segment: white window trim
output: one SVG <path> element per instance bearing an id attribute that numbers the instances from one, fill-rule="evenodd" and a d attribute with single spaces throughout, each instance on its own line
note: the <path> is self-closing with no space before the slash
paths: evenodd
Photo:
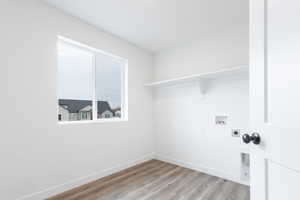
<path id="1" fill-rule="evenodd" d="M 103 123 L 104 122 L 124 122 L 128 121 L 128 60 L 124 58 L 115 55 L 101 50 L 87 45 L 83 44 L 62 36 L 58 36 L 57 39 L 57 44 L 60 43 L 65 43 L 84 50 L 93 53 L 93 70 L 92 68 L 93 73 L 92 80 L 94 84 L 92 88 L 93 90 L 92 104 L 93 108 L 93 120 L 73 121 L 59 121 L 57 120 L 59 125 L 78 124 Z M 121 118 L 104 118 L 98 119 L 97 112 L 96 88 L 96 80 L 95 76 L 96 72 L 96 54 L 100 54 L 108 56 L 114 59 L 118 62 L 124 63 L 124 64 L 121 71 Z M 58 116 L 59 106 L 57 103 L 57 114 Z M 57 119 L 57 115 L 56 118 Z"/>
<path id="2" fill-rule="evenodd" d="M 63 126 L 66 125 L 70 125 L 87 124 L 101 123 L 122 122 L 127 122 L 128 120 L 129 119 L 115 118 L 105 118 L 101 119 L 91 120 L 73 121 L 62 121 L 58 122 L 58 124 Z"/>

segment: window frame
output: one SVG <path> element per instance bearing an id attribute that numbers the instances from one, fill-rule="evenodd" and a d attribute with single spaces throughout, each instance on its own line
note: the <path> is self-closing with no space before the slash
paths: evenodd
<path id="1" fill-rule="evenodd" d="M 64 125 L 65 124 L 80 124 L 91 123 L 114 122 L 119 122 L 128 121 L 128 60 L 124 58 L 115 55 L 99 49 L 81 43 L 62 36 L 57 36 L 57 48 L 58 50 L 58 45 L 62 43 L 73 46 L 75 48 L 84 49 L 82 50 L 88 51 L 93 54 L 92 69 L 92 80 L 93 84 L 92 89 L 93 93 L 92 100 L 92 120 L 72 121 L 59 121 L 56 116 L 58 124 Z M 97 108 L 96 85 L 96 55 L 100 54 L 102 55 L 107 56 L 122 64 L 121 71 L 121 86 L 120 84 L 121 90 L 121 118 L 98 118 L 97 113 Z M 59 113 L 59 106 L 58 101 L 59 99 L 57 95 L 57 116 Z M 57 56 L 57 62 L 56 67 L 58 67 L 58 53 Z M 59 87 L 58 85 L 57 83 L 57 87 Z"/>

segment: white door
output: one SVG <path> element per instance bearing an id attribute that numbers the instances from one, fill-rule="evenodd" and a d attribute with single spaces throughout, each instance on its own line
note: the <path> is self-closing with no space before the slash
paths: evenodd
<path id="1" fill-rule="evenodd" d="M 256 132 L 260 134 L 262 140 L 260 144 L 256 145 L 251 142 L 251 200 L 300 200 L 300 0 L 250 0 L 250 100 L 251 126 L 252 132 Z"/>

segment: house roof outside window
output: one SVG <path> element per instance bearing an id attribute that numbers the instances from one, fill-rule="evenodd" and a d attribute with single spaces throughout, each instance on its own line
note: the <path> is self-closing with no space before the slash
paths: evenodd
<path id="1" fill-rule="evenodd" d="M 59 99 L 59 105 L 66 109 L 67 110 L 71 113 L 77 113 L 79 112 L 88 106 L 92 106 L 92 101 L 88 100 L 82 100 L 64 99 Z M 115 113 L 114 112 L 107 101 L 97 101 L 98 114 L 101 114 L 105 112 L 106 111 L 111 111 L 109 112 Z"/>

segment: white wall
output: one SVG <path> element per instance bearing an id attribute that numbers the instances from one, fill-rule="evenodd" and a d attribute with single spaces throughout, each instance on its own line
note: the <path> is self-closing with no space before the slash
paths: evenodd
<path id="1" fill-rule="evenodd" d="M 240 65 L 248 64 L 248 29 L 246 25 L 245 27 L 228 28 L 228 30 L 221 32 L 205 36 L 198 40 L 188 44 L 159 52 L 155 56 L 155 65 L 154 78 L 156 81 L 173 78 L 211 71 L 216 71 Z"/>
<path id="2" fill-rule="evenodd" d="M 155 107 L 155 120 L 156 124 L 155 129 L 157 139 L 156 148 L 158 158 L 167 161 L 172 162 L 218 176 L 239 182 L 243 182 L 240 178 L 240 153 L 248 150 L 246 145 L 242 144 L 241 137 L 231 137 L 232 129 L 240 129 L 242 134 L 248 131 L 249 112 L 248 110 L 249 104 L 248 100 L 249 96 L 248 81 L 247 75 L 236 75 L 207 81 L 207 92 L 202 96 L 197 82 L 192 82 L 179 85 L 162 88 L 156 90 Z M 223 126 L 215 124 L 215 116 L 228 116 L 228 123 Z"/>
<path id="3" fill-rule="evenodd" d="M 1 40 L 0 51 L 0 66 L 1 113 L 0 118 L 1 126 L 0 155 L 1 159 L 0 172 L 0 199 L 9 200 L 29 196 L 25 199 L 42 199 L 46 196 L 69 188 L 120 169 L 129 165 L 152 157 L 155 149 L 153 130 L 153 102 L 151 89 L 145 90 L 144 83 L 157 80 L 224 68 L 248 63 L 247 30 L 242 28 L 208 37 L 192 44 L 159 53 L 156 57 L 153 77 L 153 57 L 146 52 L 128 43 L 116 38 L 44 4 L 38 0 L 2 0 L 0 10 L 0 36 Z M 236 176 L 238 149 L 242 148 L 237 138 L 230 138 L 231 127 L 246 129 L 247 125 L 248 100 L 247 81 L 240 77 L 233 81 L 221 80 L 210 82 L 210 88 L 204 99 L 199 97 L 198 88 L 193 84 L 158 92 L 154 102 L 156 122 L 155 128 L 158 157 L 185 162 L 191 166 L 206 167 L 231 176 Z M 56 38 L 58 34 L 80 42 L 129 59 L 129 122 L 62 125 L 57 124 L 56 69 Z M 229 114 L 230 125 L 220 128 L 213 126 L 213 115 L 222 113 Z"/>
<path id="4" fill-rule="evenodd" d="M 155 111 L 155 117 L 156 149 L 158 158 L 176 163 L 236 181 L 240 181 L 240 152 L 247 151 L 247 147 L 241 143 L 241 138 L 230 137 L 232 128 L 241 129 L 243 134 L 248 131 L 248 117 L 249 113 L 248 109 L 249 105 L 248 98 L 248 75 L 244 74 L 237 75 L 220 78 L 207 81 L 205 85 L 207 91 L 204 97 L 201 97 L 200 90 L 197 82 L 192 82 L 169 87 L 156 89 L 155 101 L 154 105 Z M 155 58 L 155 80 L 161 80 L 199 73 L 224 69 L 246 64 L 248 63 L 248 29 L 242 27 L 233 29 L 205 37 L 197 42 L 158 53 Z M 215 115 L 227 115 L 229 119 L 228 125 L 223 127 L 214 125 Z"/>
<path id="5" fill-rule="evenodd" d="M 2 0 L 0 8 L 0 36 L 1 40 L 0 51 L 0 72 L 1 110 L 0 121 L 1 125 L 0 156 L 1 160 L 0 169 L 0 199 L 11 200 L 56 186 L 76 180 L 81 177 L 92 178 L 103 175 L 126 166 L 137 161 L 149 158 L 153 152 L 152 117 L 152 93 L 144 88 L 143 84 L 150 81 L 152 77 L 152 55 L 108 34 L 102 32 L 80 21 L 42 3 L 38 0 Z M 56 38 L 58 34 L 80 42 L 112 53 L 125 58 L 129 59 L 129 122 L 83 124 L 77 125 L 57 125 L 56 70 Z M 68 184 L 56 189 L 57 191 L 68 188 Z M 36 198 L 42 199 L 43 195 L 39 193 Z"/>

